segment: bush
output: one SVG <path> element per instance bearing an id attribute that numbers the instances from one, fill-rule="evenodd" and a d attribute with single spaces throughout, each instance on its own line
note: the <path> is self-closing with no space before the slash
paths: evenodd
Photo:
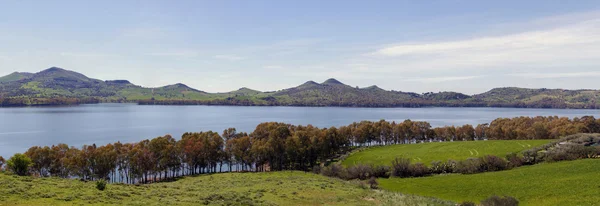
<path id="1" fill-rule="evenodd" d="M 447 162 L 435 161 L 432 162 L 431 165 L 430 169 L 431 173 L 436 174 L 452 173 L 454 171 L 454 167 L 456 163 L 454 160 L 448 160 Z"/>
<path id="2" fill-rule="evenodd" d="M 518 206 L 519 202 L 515 198 L 508 196 L 501 197 L 497 196 L 493 196 L 481 201 L 481 204 L 484 206 Z"/>
<path id="3" fill-rule="evenodd" d="M 410 167 L 410 159 L 406 158 L 396 158 L 396 159 L 392 161 L 392 169 L 391 176 L 398 177 L 406 177 L 410 176 L 409 165 Z"/>
<path id="4" fill-rule="evenodd" d="M 457 162 L 455 169 L 455 172 L 463 174 L 472 174 L 480 172 L 481 164 L 481 160 L 478 158 L 468 158 L 468 159 Z"/>
<path id="5" fill-rule="evenodd" d="M 321 169 L 321 174 L 325 176 L 331 177 L 335 177 L 345 179 L 346 175 L 346 171 L 343 166 L 342 166 L 339 164 L 330 164 L 332 165 L 322 168 Z"/>
<path id="6" fill-rule="evenodd" d="M 538 153 L 538 149 L 531 149 L 523 152 L 523 163 L 526 165 L 531 165 L 536 164 L 542 161 L 543 155 L 540 155 L 539 151 Z"/>
<path id="7" fill-rule="evenodd" d="M 459 206 L 475 206 L 477 205 L 473 202 L 467 201 L 465 201 L 461 203 L 460 202 Z"/>
<path id="8" fill-rule="evenodd" d="M 14 155 L 7 161 L 7 168 L 14 173 L 21 176 L 24 176 L 29 174 L 29 169 L 33 164 L 31 159 L 25 155 L 21 154 L 22 153 L 18 153 Z"/>
<path id="9" fill-rule="evenodd" d="M 377 166 L 373 166 L 372 171 L 372 175 L 373 177 L 382 178 L 389 178 L 391 173 L 391 170 L 389 166 L 381 165 Z"/>
<path id="10" fill-rule="evenodd" d="M 596 154 L 596 147 L 587 147 L 583 145 L 561 145 L 554 149 L 548 151 L 545 157 L 545 160 L 551 162 L 558 161 L 573 160 L 592 157 Z"/>
<path id="11" fill-rule="evenodd" d="M 367 179 L 373 174 L 372 169 L 371 167 L 366 165 L 360 164 L 352 166 L 348 168 L 347 169 L 347 177 L 344 179 L 356 179 L 365 180 Z"/>
<path id="12" fill-rule="evenodd" d="M 485 156 L 480 158 L 480 163 L 481 165 L 479 170 L 482 172 L 495 171 L 499 171 L 504 170 L 506 169 L 508 164 L 507 161 L 499 157 L 492 155 L 487 155 Z"/>
<path id="13" fill-rule="evenodd" d="M 523 159 L 524 158 L 518 157 L 520 156 L 516 153 L 510 153 L 506 155 L 506 159 L 508 162 L 508 168 L 513 168 L 522 166 L 524 162 Z"/>
<path id="14" fill-rule="evenodd" d="M 101 191 L 105 190 L 107 182 L 105 181 L 107 180 L 101 179 L 97 181 L 96 182 L 96 188 Z"/>
<path id="15" fill-rule="evenodd" d="M 433 161 L 431 164 L 430 171 L 431 169 L 431 173 L 436 174 L 440 174 L 445 173 L 444 170 L 444 165 L 446 164 L 440 161 Z"/>
<path id="16" fill-rule="evenodd" d="M 378 183 L 375 177 L 371 177 L 368 182 L 369 185 L 371 189 L 377 189 L 378 187 Z"/>
<path id="17" fill-rule="evenodd" d="M 321 167 L 320 165 L 316 165 L 312 168 L 312 172 L 316 174 L 320 174 L 321 172 Z"/>
<path id="18" fill-rule="evenodd" d="M 409 172 L 411 177 L 421 177 L 430 175 L 430 171 L 428 167 L 422 163 L 417 163 L 409 166 Z"/>

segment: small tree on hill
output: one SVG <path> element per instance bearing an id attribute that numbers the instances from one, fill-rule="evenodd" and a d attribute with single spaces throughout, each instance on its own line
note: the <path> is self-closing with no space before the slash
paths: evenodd
<path id="1" fill-rule="evenodd" d="M 9 170 L 18 175 L 23 176 L 28 175 L 29 173 L 29 169 L 33 164 L 31 159 L 25 155 L 21 154 L 22 153 L 18 153 L 13 156 L 7 161 L 7 166 Z"/>
<path id="2" fill-rule="evenodd" d="M 368 183 L 371 189 L 377 189 L 378 187 L 378 183 L 375 177 L 371 177 L 368 181 Z"/>
<path id="3" fill-rule="evenodd" d="M 3 169 L 3 167 L 5 163 L 5 159 L 1 156 L 0 157 L 0 171 L 4 170 Z"/>

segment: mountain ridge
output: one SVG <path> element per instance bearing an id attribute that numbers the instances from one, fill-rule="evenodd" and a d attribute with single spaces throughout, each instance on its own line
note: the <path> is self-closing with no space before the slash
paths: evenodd
<path id="1" fill-rule="evenodd" d="M 133 84 L 127 80 L 101 80 L 90 78 L 83 74 L 57 67 L 52 67 L 36 73 L 14 72 L 0 78 L 0 106 L 56 105 L 61 104 L 68 99 L 69 104 L 108 102 L 136 102 L 140 104 L 191 104 L 214 105 L 277 106 L 330 106 L 353 107 L 418 107 L 429 106 L 452 107 L 518 107 L 541 108 L 584 108 L 593 109 L 600 108 L 600 90 L 582 89 L 578 90 L 550 89 L 543 88 L 539 89 L 508 87 L 495 88 L 483 93 L 471 95 L 449 91 L 433 93 L 429 92 L 421 94 L 383 89 L 375 85 L 361 88 L 349 86 L 334 78 L 330 78 L 321 83 L 309 81 L 297 86 L 272 92 L 264 92 L 243 87 L 234 91 L 218 93 L 211 93 L 190 87 L 182 83 L 178 83 L 159 87 L 148 88 Z"/>

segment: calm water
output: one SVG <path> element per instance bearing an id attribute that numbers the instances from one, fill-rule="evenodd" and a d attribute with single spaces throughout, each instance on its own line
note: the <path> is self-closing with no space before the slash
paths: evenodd
<path id="1" fill-rule="evenodd" d="M 30 147 L 36 145 L 50 145 L 64 143 L 78 147 L 84 144 L 104 144 L 117 141 L 132 142 L 168 134 L 178 138 L 185 132 L 194 132 L 211 130 L 220 132 L 229 127 L 235 127 L 239 131 L 252 132 L 256 125 L 262 122 L 273 121 L 295 124 L 310 124 L 320 127 L 325 127 L 346 125 L 355 121 L 368 120 L 376 121 L 382 119 L 400 121 L 407 119 L 427 121 L 436 126 L 487 123 L 498 117 L 533 116 L 546 116 L 553 115 L 571 117 L 590 115 L 598 116 L 600 110 L 529 109 L 493 108 L 328 108 L 298 107 L 246 107 L 224 106 L 140 106 L 133 104 L 98 104 L 64 107 L 0 108 L 0 156 L 8 157 L 17 152 L 24 152 Z"/>

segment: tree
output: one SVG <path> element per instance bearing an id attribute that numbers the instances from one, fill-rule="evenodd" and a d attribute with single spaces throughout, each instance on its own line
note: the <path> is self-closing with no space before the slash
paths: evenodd
<path id="1" fill-rule="evenodd" d="M 20 176 L 24 176 L 29 174 L 29 169 L 33 164 L 32 160 L 24 154 L 18 153 L 14 155 L 7 161 L 7 168 L 12 172 Z"/>
<path id="2" fill-rule="evenodd" d="M 487 123 L 485 124 L 479 124 L 475 129 L 475 137 L 480 140 L 484 140 L 482 139 L 486 138 L 486 130 L 488 129 L 488 125 Z"/>
<path id="3" fill-rule="evenodd" d="M 49 176 L 50 168 L 52 161 L 50 158 L 50 148 L 46 146 L 47 147 L 41 147 L 36 146 L 29 148 L 27 152 L 25 152 L 25 155 L 29 157 L 32 161 L 33 163 L 32 168 L 36 174 L 43 177 L 48 176 Z"/>
<path id="4" fill-rule="evenodd" d="M 3 167 L 5 163 L 5 159 L 1 156 L 0 157 L 0 171 L 4 170 L 3 169 Z"/>

